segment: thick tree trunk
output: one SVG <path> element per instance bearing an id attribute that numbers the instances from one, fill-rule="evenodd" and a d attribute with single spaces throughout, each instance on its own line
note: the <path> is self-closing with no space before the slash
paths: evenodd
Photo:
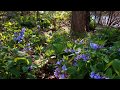
<path id="1" fill-rule="evenodd" d="M 76 36 L 76 32 L 78 35 L 78 33 L 82 35 L 83 33 L 83 35 L 87 32 L 85 31 L 89 31 L 89 27 L 90 17 L 90 13 L 87 11 L 72 11 L 72 15 L 71 26 L 71 34 L 74 35 L 75 34 Z"/>

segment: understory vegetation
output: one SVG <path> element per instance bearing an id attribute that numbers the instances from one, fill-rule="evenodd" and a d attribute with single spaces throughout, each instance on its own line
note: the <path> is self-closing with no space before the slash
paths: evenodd
<path id="1" fill-rule="evenodd" d="M 102 29 L 98 29 L 96 28 L 97 24 L 91 18 L 90 27 L 93 28 L 92 31 L 88 32 L 84 38 L 78 37 L 73 39 L 70 33 L 70 16 L 71 16 L 70 12 L 61 12 L 63 11 L 50 12 L 46 11 L 46 12 L 39 14 L 39 17 L 36 17 L 36 13 L 34 16 L 34 13 L 30 13 L 31 15 L 24 16 L 20 16 L 19 13 L 15 13 L 15 17 L 14 15 L 4 20 L 6 21 L 1 21 L 0 36 L 0 79 L 120 79 L 120 30 L 116 28 L 108 27 L 103 27 Z"/>

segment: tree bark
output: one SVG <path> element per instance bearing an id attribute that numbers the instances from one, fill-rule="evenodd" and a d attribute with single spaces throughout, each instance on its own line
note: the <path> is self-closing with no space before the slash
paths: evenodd
<path id="1" fill-rule="evenodd" d="M 89 24 L 90 22 L 90 12 L 88 11 L 86 11 L 86 31 L 89 32 L 90 30 Z"/>
<path id="2" fill-rule="evenodd" d="M 78 33 L 82 35 L 83 34 L 84 35 L 88 30 L 89 32 L 89 27 L 90 17 L 90 13 L 87 11 L 72 11 L 72 15 L 71 24 L 71 33 L 72 35 L 76 34 L 74 35 L 78 34 Z"/>

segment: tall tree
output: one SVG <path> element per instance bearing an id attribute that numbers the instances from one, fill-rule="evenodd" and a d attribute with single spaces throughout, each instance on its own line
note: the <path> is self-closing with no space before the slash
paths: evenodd
<path id="1" fill-rule="evenodd" d="M 90 17 L 90 13 L 87 11 L 72 11 L 72 15 L 71 24 L 71 34 L 74 35 L 75 34 L 76 35 L 78 33 L 83 36 L 84 35 L 85 35 L 88 30 L 89 32 L 89 27 Z"/>

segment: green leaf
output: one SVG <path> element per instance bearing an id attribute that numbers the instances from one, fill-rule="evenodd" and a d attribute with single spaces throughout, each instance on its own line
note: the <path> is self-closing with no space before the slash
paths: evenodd
<path id="1" fill-rule="evenodd" d="M 63 59 L 66 60 L 68 60 L 68 56 L 63 55 Z"/>
<path id="2" fill-rule="evenodd" d="M 56 52 L 53 50 L 48 49 L 45 53 L 45 55 L 49 57 L 50 56 L 54 54 Z"/>
<path id="3" fill-rule="evenodd" d="M 19 43 L 18 46 L 22 48 L 24 48 L 24 45 Z"/>
<path id="4" fill-rule="evenodd" d="M 93 66 L 91 65 L 90 64 L 91 71 L 95 71 Z"/>
<path id="5" fill-rule="evenodd" d="M 27 72 L 28 71 L 28 67 L 23 66 L 22 68 L 23 72 Z"/>
<path id="6" fill-rule="evenodd" d="M 76 72 L 76 68 L 74 67 L 69 67 L 67 71 L 70 75 L 74 75 Z"/>
<path id="7" fill-rule="evenodd" d="M 36 77 L 36 76 L 30 73 L 27 74 L 27 79 L 35 79 Z"/>
<path id="8" fill-rule="evenodd" d="M 62 53 L 63 49 L 64 51 L 65 46 L 63 44 L 57 43 L 58 44 L 53 44 L 54 48 L 56 53 Z"/>
<path id="9" fill-rule="evenodd" d="M 104 61 L 107 63 L 109 63 L 109 59 L 106 55 L 104 58 Z"/>
<path id="10" fill-rule="evenodd" d="M 113 69 L 109 68 L 106 70 L 106 74 L 105 75 L 109 77 L 112 77 L 112 70 Z"/>
<path id="11" fill-rule="evenodd" d="M 113 61 L 110 62 L 106 65 L 105 70 L 107 69 L 112 65 Z"/>
<path id="12" fill-rule="evenodd" d="M 14 62 L 27 64 L 28 65 L 29 64 L 29 60 L 25 58 L 16 58 L 15 57 Z"/>
<path id="13" fill-rule="evenodd" d="M 10 69 L 10 72 L 18 78 L 19 76 L 20 78 L 20 73 L 17 69 L 16 71 L 16 67 L 15 69 L 14 67 Z"/>
<path id="14" fill-rule="evenodd" d="M 112 64 L 114 71 L 115 69 L 116 74 L 120 76 L 120 61 L 117 59 L 115 59 Z"/>
<path id="15" fill-rule="evenodd" d="M 72 48 L 73 46 L 73 44 L 69 42 L 67 42 L 67 46 L 68 48 Z"/>
<path id="16" fill-rule="evenodd" d="M 98 62 L 100 63 L 96 64 L 97 69 L 98 69 L 103 71 L 105 67 L 104 64 L 105 63 Z"/>

